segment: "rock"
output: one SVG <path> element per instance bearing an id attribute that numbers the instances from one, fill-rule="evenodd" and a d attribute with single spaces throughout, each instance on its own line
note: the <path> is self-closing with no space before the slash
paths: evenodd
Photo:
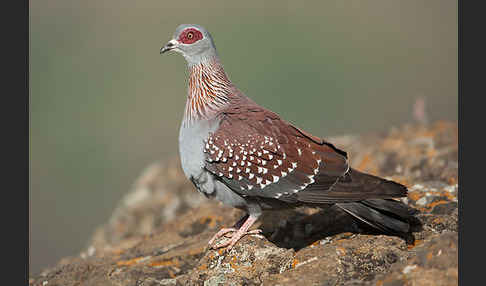
<path id="1" fill-rule="evenodd" d="M 389 273 L 378 277 L 370 285 L 381 285 L 385 286 L 392 285 L 458 285 L 458 237 L 456 232 L 445 232 L 442 234 L 433 236 L 428 242 L 416 247 L 414 256 L 407 261 L 395 264 L 391 269 Z"/>
<path id="2" fill-rule="evenodd" d="M 154 164 L 146 169 L 115 210 L 109 221 L 98 228 L 85 250 L 77 257 L 66 257 L 55 266 L 29 279 L 29 285 L 338 285 L 458 285 L 457 252 L 458 199 L 457 125 L 449 122 L 438 122 L 428 126 L 406 125 L 383 134 L 355 136 L 342 136 L 328 139 L 348 152 L 352 166 L 360 170 L 398 181 L 409 187 L 409 196 L 401 200 L 420 211 L 416 218 L 422 223 L 422 227 L 414 229 L 413 239 L 382 235 L 370 229 L 337 208 L 324 209 L 302 208 L 280 212 L 266 212 L 255 226 L 263 229 L 263 235 L 245 236 L 230 252 L 207 249 L 207 241 L 220 227 L 232 225 L 242 216 L 243 212 L 203 198 L 183 175 L 177 159 Z"/>

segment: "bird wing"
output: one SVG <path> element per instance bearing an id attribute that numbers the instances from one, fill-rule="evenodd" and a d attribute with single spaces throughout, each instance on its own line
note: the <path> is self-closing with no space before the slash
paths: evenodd
<path id="1" fill-rule="evenodd" d="M 348 172 L 349 167 L 346 153 L 338 149 L 331 144 L 302 130 L 283 120 L 276 114 L 259 106 L 249 104 L 233 106 L 222 110 L 218 116 L 220 120 L 220 127 L 205 140 L 205 145 L 203 150 L 206 154 L 205 168 L 234 191 L 244 196 L 257 196 L 284 200 L 289 199 L 295 200 L 296 194 L 310 187 L 322 194 L 328 193 L 332 197 L 331 187 Z M 322 200 L 322 195 L 318 197 Z"/>

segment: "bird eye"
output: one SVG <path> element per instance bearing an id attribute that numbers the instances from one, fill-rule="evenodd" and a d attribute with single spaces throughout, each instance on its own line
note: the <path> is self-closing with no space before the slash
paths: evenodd
<path id="1" fill-rule="evenodd" d="M 201 39 L 203 39 L 203 36 L 201 32 L 195 29 L 189 28 L 180 33 L 178 40 L 182 43 L 185 44 L 192 44 Z"/>

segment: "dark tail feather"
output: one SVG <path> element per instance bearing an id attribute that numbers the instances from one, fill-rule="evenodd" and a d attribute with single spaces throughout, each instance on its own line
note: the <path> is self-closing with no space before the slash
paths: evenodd
<path id="1" fill-rule="evenodd" d="M 401 202 L 390 199 L 369 199 L 358 202 L 344 203 L 337 203 L 336 205 L 343 210 L 361 221 L 385 233 L 398 234 L 402 234 L 410 232 L 410 221 L 413 220 L 413 216 L 416 212 L 416 210 L 407 206 Z"/>
<path id="2" fill-rule="evenodd" d="M 297 200 L 306 203 L 339 203 L 368 200 L 373 199 L 387 199 L 407 196 L 407 188 L 403 185 L 396 182 L 361 172 L 351 168 L 348 173 L 342 177 L 337 181 L 330 180 L 330 178 L 324 175 L 317 178 L 315 183 L 309 186 L 303 191 L 297 193 Z"/>

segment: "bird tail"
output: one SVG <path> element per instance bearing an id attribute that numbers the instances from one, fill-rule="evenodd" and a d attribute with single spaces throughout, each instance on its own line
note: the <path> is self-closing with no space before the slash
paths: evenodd
<path id="1" fill-rule="evenodd" d="M 345 203 L 338 203 L 335 205 L 349 214 L 363 222 L 385 233 L 398 234 L 408 233 L 410 230 L 410 223 L 415 220 L 413 216 L 418 211 L 399 201 L 396 201 L 392 199 L 367 199 L 362 201 Z"/>
<path id="2" fill-rule="evenodd" d="M 320 185 L 316 184 L 314 188 L 297 193 L 298 200 L 304 203 L 311 204 L 334 204 L 339 208 L 361 221 L 385 233 L 397 235 L 408 233 L 417 225 L 420 230 L 420 223 L 414 216 L 417 212 L 417 210 L 393 198 L 407 197 L 407 189 L 404 185 L 353 169 L 350 169 L 346 175 L 342 177 L 329 188 L 323 190 Z"/>

